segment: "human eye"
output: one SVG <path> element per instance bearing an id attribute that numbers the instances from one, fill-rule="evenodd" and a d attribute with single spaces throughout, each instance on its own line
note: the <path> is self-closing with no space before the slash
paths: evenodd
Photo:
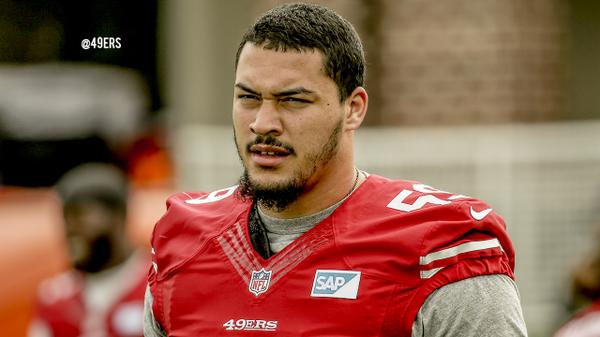
<path id="1" fill-rule="evenodd" d="M 241 100 L 251 101 L 253 100 L 258 101 L 259 99 L 259 97 L 257 95 L 244 93 L 245 94 L 239 94 L 238 93 L 237 98 Z"/>
<path id="2" fill-rule="evenodd" d="M 281 104 L 282 104 L 288 107 L 295 108 L 300 108 L 308 105 L 312 103 L 310 100 L 298 97 L 292 96 L 287 96 L 289 97 L 284 97 L 280 99 Z"/>
<path id="3" fill-rule="evenodd" d="M 238 103 L 241 107 L 250 108 L 254 108 L 260 105 L 261 103 L 261 98 L 259 95 L 248 93 L 241 93 L 236 95 L 236 99 Z"/>
<path id="4" fill-rule="evenodd" d="M 300 102 L 309 103 L 310 101 L 306 99 L 295 97 L 286 97 L 282 99 L 282 101 L 293 102 Z"/>

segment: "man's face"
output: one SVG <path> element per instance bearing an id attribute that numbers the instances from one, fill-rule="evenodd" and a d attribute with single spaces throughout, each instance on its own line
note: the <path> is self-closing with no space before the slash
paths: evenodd
<path id="1" fill-rule="evenodd" d="M 274 206 L 281 209 L 294 200 L 301 192 L 317 182 L 321 175 L 335 172 L 335 158 L 343 125 L 344 105 L 340 103 L 336 83 L 324 73 L 322 53 L 315 51 L 300 52 L 293 50 L 285 52 L 270 50 L 248 43 L 242 50 L 239 60 L 236 75 L 233 104 L 233 118 L 236 146 L 245 169 L 245 175 L 241 180 L 242 185 L 249 184 L 254 196 L 259 200 L 270 199 L 279 199 L 279 203 L 266 202 L 266 206 Z"/>
<path id="2" fill-rule="evenodd" d="M 113 254 L 114 235 L 117 228 L 123 225 L 120 214 L 111 210 L 103 204 L 89 200 L 78 203 L 68 209 L 65 213 L 65 224 L 67 244 L 73 267 L 81 271 L 93 273 L 103 270 Z"/>

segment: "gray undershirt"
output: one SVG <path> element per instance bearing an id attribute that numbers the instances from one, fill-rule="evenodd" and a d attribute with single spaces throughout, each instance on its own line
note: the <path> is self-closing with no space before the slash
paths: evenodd
<path id="1" fill-rule="evenodd" d="M 513 280 L 505 275 L 488 275 L 470 278 L 446 285 L 435 291 L 429 296 L 421 308 L 413 324 L 412 337 L 440 337 L 444 336 L 477 337 L 485 336 L 494 337 L 525 337 L 527 334 L 520 304 L 517 288 Z M 284 219 L 276 218 L 266 215 L 258 206 L 258 213 L 267 233 L 272 253 L 277 253 L 303 234 L 330 215 L 340 205 L 344 202 L 347 197 L 337 203 L 324 210 L 312 215 L 293 219 Z M 144 337 L 166 337 L 160 326 L 155 320 L 151 312 L 152 302 L 152 296 L 148 288 L 146 292 L 144 323 Z"/>
<path id="2" fill-rule="evenodd" d="M 274 253 L 278 253 L 279 252 L 296 239 L 322 221 L 334 212 L 337 207 L 342 204 L 345 199 L 344 199 L 326 209 L 314 214 L 298 218 L 286 219 L 272 217 L 264 213 L 261 207 L 257 207 L 259 216 L 268 236 L 270 250 Z"/>

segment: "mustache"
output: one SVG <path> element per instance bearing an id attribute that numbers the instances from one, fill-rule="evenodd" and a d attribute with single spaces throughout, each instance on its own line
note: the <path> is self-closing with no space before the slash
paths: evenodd
<path id="1" fill-rule="evenodd" d="M 286 150 L 291 154 L 295 154 L 295 151 L 291 145 L 282 142 L 273 136 L 271 135 L 264 136 L 258 135 L 255 139 L 247 144 L 246 147 L 247 152 L 251 152 L 251 147 L 255 145 L 267 145 L 282 148 Z"/>

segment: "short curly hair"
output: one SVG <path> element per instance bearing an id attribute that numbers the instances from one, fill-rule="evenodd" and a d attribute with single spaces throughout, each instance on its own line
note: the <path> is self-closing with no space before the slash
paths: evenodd
<path id="1" fill-rule="evenodd" d="M 319 5 L 313 4 L 294 3 L 281 5 L 268 11 L 253 24 L 244 35 L 236 53 L 235 67 L 236 71 L 243 47 L 249 42 L 267 49 L 286 52 L 289 48 L 297 51 L 318 50 L 323 54 L 325 73 L 337 84 L 340 101 L 344 101 L 356 87 L 363 86 L 366 70 L 364 52 L 360 38 L 351 23 L 332 10 Z"/>

